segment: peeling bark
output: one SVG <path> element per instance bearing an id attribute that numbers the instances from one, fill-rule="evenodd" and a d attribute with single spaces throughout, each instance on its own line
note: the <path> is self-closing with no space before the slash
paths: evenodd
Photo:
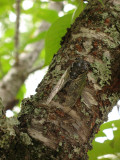
<path id="1" fill-rule="evenodd" d="M 27 135 L 30 139 L 24 153 L 22 153 L 22 158 L 31 160 L 35 159 L 40 160 L 44 159 L 61 160 L 88 160 L 87 151 L 92 148 L 91 143 L 100 126 L 107 118 L 107 116 L 113 105 L 113 101 L 116 102 L 120 96 L 120 32 L 119 28 L 120 24 L 120 2 L 117 0 L 103 0 L 104 6 L 97 0 L 91 0 L 90 2 L 82 14 L 77 18 L 75 22 L 68 31 L 66 35 L 63 39 L 61 48 L 54 57 L 47 73 L 43 80 L 36 89 L 37 93 L 29 98 L 23 100 L 22 105 L 22 109 L 18 119 L 20 124 L 17 126 L 16 132 L 18 140 L 15 144 L 18 148 L 22 146 L 25 148 L 25 140 L 20 143 L 19 139 L 21 131 L 24 140 Z M 15 156 L 19 159 L 20 154 L 18 150 Z M 6 156 L 3 149 L 1 152 L 2 156 Z M 6 150 L 7 154 L 11 155 L 11 151 Z M 10 146 L 13 153 L 14 149 Z"/>

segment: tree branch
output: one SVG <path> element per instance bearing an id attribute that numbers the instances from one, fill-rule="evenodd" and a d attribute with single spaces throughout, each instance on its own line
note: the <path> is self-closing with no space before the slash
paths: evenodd
<path id="1" fill-rule="evenodd" d="M 40 40 L 40 41 L 33 44 L 31 44 L 31 49 L 32 49 L 30 53 L 29 54 L 25 54 L 23 53 L 19 55 L 19 63 L 18 65 L 14 65 L 9 71 L 3 78 L 0 82 L 0 96 L 2 99 L 3 103 L 6 108 L 6 110 L 8 109 L 12 109 L 16 103 L 18 101 L 15 98 L 17 93 L 27 77 L 28 77 L 30 71 L 38 57 L 40 53 L 44 46 L 44 40 Z M 40 26 L 38 30 L 38 34 L 39 33 L 46 30 L 50 27 L 50 24 L 44 21 L 43 21 Z M 59 12 L 63 7 L 64 6 L 60 4 L 62 3 L 56 3 L 54 2 L 50 3 L 50 9 L 51 7 L 55 9 L 56 9 L 56 6 Z M 55 3 L 55 7 L 54 5 Z"/>
<path id="2" fill-rule="evenodd" d="M 37 93 L 29 98 L 24 99 L 22 102 L 22 108 L 18 118 L 19 122 L 16 126 L 15 124 L 10 128 L 6 125 L 0 125 L 1 140 L 0 147 L 0 151 L 1 157 L 6 157 L 3 159 L 15 159 L 19 160 L 24 159 L 31 160 L 38 159 L 45 160 L 43 159 L 60 160 L 88 160 L 87 151 L 92 148 L 91 143 L 100 126 L 107 118 L 108 113 L 112 108 L 113 104 L 112 100 L 118 101 L 117 100 L 120 95 L 120 51 L 120 34 L 114 27 L 115 22 L 120 19 L 118 4 L 120 4 L 119 0 L 103 0 L 104 6 L 97 0 L 91 0 L 89 4 L 81 15 L 76 20 L 69 30 L 65 37 L 62 46 L 54 57 L 47 73 L 43 80 L 39 85 L 36 90 Z M 120 26 L 120 21 L 118 21 L 118 25 Z M 5 127 L 8 130 L 5 132 Z"/>
<path id="3" fill-rule="evenodd" d="M 35 67 L 31 68 L 31 71 L 30 69 L 29 74 L 41 69 L 42 69 L 43 65 L 44 67 L 44 62 L 41 62 L 41 64 Z"/>
<path id="4" fill-rule="evenodd" d="M 15 35 L 15 54 L 16 64 L 20 63 L 19 62 L 19 34 L 20 20 L 20 6 L 21 0 L 16 0 L 16 27 L 15 32 L 16 30 Z"/>

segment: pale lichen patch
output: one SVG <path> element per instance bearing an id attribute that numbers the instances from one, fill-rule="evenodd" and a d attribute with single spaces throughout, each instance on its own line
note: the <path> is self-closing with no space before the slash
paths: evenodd
<path id="1" fill-rule="evenodd" d="M 83 45 L 87 53 L 89 53 L 91 50 L 93 48 L 91 39 L 89 39 L 83 43 Z"/>
<path id="2" fill-rule="evenodd" d="M 103 19 L 105 19 L 109 16 L 107 12 L 103 13 L 102 14 Z"/>
<path id="3" fill-rule="evenodd" d="M 26 133 L 21 132 L 20 134 L 20 138 L 23 144 L 24 143 L 26 145 L 32 145 L 32 141 L 28 134 Z"/>
<path id="4" fill-rule="evenodd" d="M 93 78 L 95 78 L 102 88 L 104 86 L 107 84 L 109 85 L 110 84 L 111 76 L 112 72 L 111 74 L 111 65 L 110 58 L 103 55 L 103 61 L 94 60 L 96 61 L 92 64 L 91 65 L 91 66 L 93 70 Z"/>
<path id="5" fill-rule="evenodd" d="M 117 102 L 120 98 L 120 94 L 116 93 L 112 93 L 112 95 L 108 97 L 109 101 L 111 102 L 112 106 L 116 105 Z"/>

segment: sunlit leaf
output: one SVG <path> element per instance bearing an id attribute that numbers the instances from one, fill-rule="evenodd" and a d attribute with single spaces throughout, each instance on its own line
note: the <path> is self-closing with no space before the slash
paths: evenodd
<path id="1" fill-rule="evenodd" d="M 0 0 L 0 15 L 1 17 L 3 13 L 4 14 L 6 12 L 7 12 L 12 9 L 13 5 L 14 2 L 15 4 L 15 1 L 13 0 Z"/>
<path id="2" fill-rule="evenodd" d="M 16 99 L 20 100 L 19 101 L 19 104 L 18 104 L 20 107 L 20 104 L 23 98 L 24 98 L 24 94 L 26 93 L 26 88 L 25 84 L 23 84 L 20 89 L 18 93 L 17 94 Z"/>
<path id="3" fill-rule="evenodd" d="M 58 18 L 58 12 L 54 10 L 49 9 L 37 8 L 35 11 L 34 8 L 32 8 L 26 11 L 23 12 L 27 14 L 32 14 L 34 10 L 33 19 L 33 21 L 39 20 L 39 22 L 41 18 L 42 19 L 52 23 Z"/>
<path id="4" fill-rule="evenodd" d="M 20 50 L 23 51 L 26 46 L 31 43 L 34 43 L 41 40 L 42 39 L 44 39 L 46 34 L 46 31 L 39 33 L 36 37 L 32 37 L 30 34 L 31 33 L 25 33 L 21 35 L 21 43 Z M 25 38 L 28 37 L 28 39 Z"/>
<path id="5" fill-rule="evenodd" d="M 72 19 L 72 24 L 75 20 L 80 14 L 84 9 L 85 7 L 85 2 L 84 4 L 83 0 L 80 0 L 78 7 L 76 9 L 73 14 Z"/>
<path id="6" fill-rule="evenodd" d="M 60 47 L 60 43 L 61 39 L 65 34 L 67 30 L 67 28 L 69 28 L 70 27 L 72 14 L 67 14 L 69 15 L 66 15 L 62 17 L 61 17 L 56 21 L 52 25 L 49 29 L 46 35 L 45 42 L 45 53 L 46 51 L 45 60 L 45 64 L 48 65 L 49 65 L 50 61 L 51 62 L 53 55 L 57 52 Z"/>
<path id="7" fill-rule="evenodd" d="M 114 138 L 111 140 L 108 139 L 103 142 L 105 143 L 101 143 L 97 142 L 94 140 L 92 144 L 93 144 L 93 150 L 92 150 L 88 152 L 89 158 L 89 160 L 93 160 L 93 159 L 97 160 L 98 155 L 99 156 L 102 156 L 108 154 L 115 154 L 120 153 L 120 120 L 114 120 L 116 121 L 111 121 L 103 124 L 101 125 L 100 130 L 96 135 L 95 139 L 97 137 L 103 137 L 100 135 L 104 135 L 104 136 L 106 135 L 101 133 L 103 133 L 103 130 L 108 129 L 112 129 L 113 131 Z"/>
<path id="8" fill-rule="evenodd" d="M 11 67 L 10 62 L 11 58 L 8 56 L 7 56 L 3 55 L 5 56 L 0 56 L 0 78 L 1 78 L 8 72 Z"/>

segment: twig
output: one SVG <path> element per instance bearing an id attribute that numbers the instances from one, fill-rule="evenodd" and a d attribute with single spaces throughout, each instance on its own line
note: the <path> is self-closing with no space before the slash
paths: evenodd
<path id="1" fill-rule="evenodd" d="M 16 26 L 15 30 L 16 28 L 15 35 L 15 54 L 16 64 L 20 63 L 19 62 L 19 55 L 18 57 L 19 53 L 19 33 L 20 19 L 20 4 L 21 0 L 16 0 Z"/>
<path id="2" fill-rule="evenodd" d="M 34 72 L 40 69 L 42 69 L 42 68 L 44 64 L 44 62 L 40 62 L 42 63 L 38 66 L 34 67 L 31 69 L 30 68 L 29 74 Z"/>

